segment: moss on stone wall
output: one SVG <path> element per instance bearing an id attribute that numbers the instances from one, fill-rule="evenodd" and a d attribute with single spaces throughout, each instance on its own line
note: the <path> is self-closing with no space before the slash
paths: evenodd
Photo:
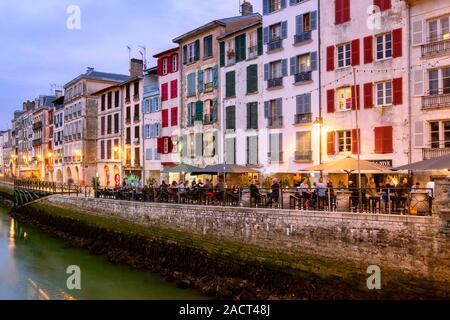
<path id="1" fill-rule="evenodd" d="M 49 233 L 76 246 L 88 249 L 93 253 L 105 255 L 110 261 L 124 263 L 134 267 L 162 274 L 166 279 L 179 281 L 180 285 L 194 287 L 209 295 L 220 298 L 251 299 L 283 298 L 296 299 L 401 299 L 412 298 L 425 299 L 450 297 L 449 284 L 419 279 L 404 275 L 400 272 L 383 270 L 381 291 L 369 291 L 366 286 L 367 266 L 351 264 L 344 259 L 340 261 L 298 253 L 290 254 L 208 236 L 201 236 L 173 230 L 148 226 L 143 226 L 118 218 L 95 216 L 88 213 L 54 206 L 46 202 L 41 202 L 19 208 L 14 212 L 20 219 L 32 224 Z"/>

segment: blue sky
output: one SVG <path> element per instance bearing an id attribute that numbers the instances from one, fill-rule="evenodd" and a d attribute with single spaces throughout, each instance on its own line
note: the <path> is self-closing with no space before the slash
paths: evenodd
<path id="1" fill-rule="evenodd" d="M 63 85 L 78 75 L 85 72 L 86 67 L 94 67 L 95 70 L 128 74 L 128 45 L 133 48 L 132 57 L 140 57 L 138 46 L 146 46 L 148 60 L 153 64 L 152 54 L 174 47 L 173 38 L 212 20 L 225 17 L 238 15 L 239 0 L 104 0 L 0 0 L 0 42 L 2 47 L 0 51 L 0 129 L 9 129 L 14 110 L 21 109 L 22 102 L 50 92 L 50 84 Z M 70 15 L 65 12 L 70 5 L 78 5 L 81 11 L 81 30 L 69 30 L 66 26 L 66 22 Z M 261 12 L 261 0 L 252 0 L 255 12 Z"/>

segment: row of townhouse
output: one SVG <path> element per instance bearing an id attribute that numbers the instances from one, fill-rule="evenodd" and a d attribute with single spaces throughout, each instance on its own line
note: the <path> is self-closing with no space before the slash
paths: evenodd
<path id="1" fill-rule="evenodd" d="M 262 175 L 287 174 L 298 176 L 306 167 L 358 153 L 363 159 L 391 166 L 397 166 L 450 153 L 450 4 L 444 0 L 360 0 L 263 0 L 263 14 L 253 13 L 252 4 L 243 0 L 240 16 L 215 20 L 172 39 L 177 46 L 154 55 L 158 66 L 144 70 L 142 60 L 130 60 L 130 75 L 120 75 L 100 72 L 90 69 L 64 86 L 65 95 L 58 94 L 51 103 L 45 102 L 37 107 L 26 103 L 22 111 L 16 112 L 11 133 L 11 154 L 1 169 L 24 177 L 27 172 L 40 178 L 63 182 L 88 183 L 96 175 L 104 185 L 120 184 L 124 177 L 132 175 L 144 180 L 161 178 L 161 171 L 176 164 L 185 163 L 202 167 L 218 163 L 237 164 L 259 169 Z"/>

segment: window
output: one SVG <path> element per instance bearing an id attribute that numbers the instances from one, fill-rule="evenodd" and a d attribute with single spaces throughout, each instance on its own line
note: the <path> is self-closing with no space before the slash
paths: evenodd
<path id="1" fill-rule="evenodd" d="M 282 37 L 281 33 L 282 29 L 281 23 L 279 23 L 269 27 L 270 35 L 269 33 L 270 37 L 269 42 L 274 42 L 281 39 Z"/>
<path id="2" fill-rule="evenodd" d="M 134 129 L 134 138 L 138 140 L 139 140 L 140 136 L 140 127 L 138 126 L 137 125 Z"/>
<path id="3" fill-rule="evenodd" d="M 105 133 L 105 117 L 101 117 L 101 128 L 100 132 L 102 132 L 99 134 L 104 135 Z"/>
<path id="4" fill-rule="evenodd" d="M 311 30 L 311 24 L 310 13 L 303 14 L 303 18 L 302 16 L 303 22 L 303 32 L 310 32 Z"/>
<path id="5" fill-rule="evenodd" d="M 345 44 L 337 46 L 338 58 L 338 68 L 340 68 L 347 67 L 351 65 L 351 45 L 352 44 L 349 43 Z"/>
<path id="6" fill-rule="evenodd" d="M 233 132 L 236 128 L 236 107 L 234 106 L 230 106 L 226 108 L 226 130 L 233 130 Z"/>
<path id="7" fill-rule="evenodd" d="M 115 100 L 114 98 L 115 104 L 115 108 L 118 108 L 120 104 L 120 93 L 119 91 L 115 91 Z"/>
<path id="8" fill-rule="evenodd" d="M 258 136 L 249 136 L 251 137 L 247 137 L 247 157 L 246 161 L 247 165 L 258 165 L 259 160 L 258 157 Z"/>
<path id="9" fill-rule="evenodd" d="M 429 21 L 428 25 L 429 31 L 429 41 L 432 42 L 440 40 L 449 40 L 450 38 L 450 31 L 449 22 L 450 16 L 447 16 L 442 18 L 430 21 Z"/>
<path id="10" fill-rule="evenodd" d="M 430 122 L 430 128 L 431 144 L 431 148 L 440 148 L 440 123 L 438 122 Z"/>
<path id="11" fill-rule="evenodd" d="M 106 96 L 105 94 L 101 96 L 101 111 L 104 111 L 105 110 L 106 102 Z"/>
<path id="12" fill-rule="evenodd" d="M 114 133 L 117 134 L 119 133 L 120 126 L 119 123 L 119 116 L 121 116 L 117 113 L 115 114 L 114 115 Z"/>
<path id="13" fill-rule="evenodd" d="M 126 94 L 125 98 L 127 102 L 128 101 L 129 103 L 130 97 L 130 84 L 127 84 L 126 87 Z"/>
<path id="14" fill-rule="evenodd" d="M 112 158 L 112 142 L 111 140 L 107 140 L 107 160 L 111 160 Z"/>
<path id="15" fill-rule="evenodd" d="M 392 83 L 393 82 L 390 81 L 386 82 L 381 82 L 376 84 L 377 96 L 377 106 L 384 106 L 391 105 L 392 103 Z"/>
<path id="16" fill-rule="evenodd" d="M 163 60 L 162 58 L 162 75 L 166 75 L 168 72 L 168 58 L 164 58 Z"/>
<path id="17" fill-rule="evenodd" d="M 139 96 L 139 82 L 135 82 L 134 85 L 134 95 L 135 97 Z"/>
<path id="18" fill-rule="evenodd" d="M 280 61 L 275 61 L 270 64 L 270 79 L 277 79 L 282 77 L 282 62 Z"/>
<path id="19" fill-rule="evenodd" d="M 172 72 L 177 72 L 178 70 L 178 55 L 176 54 L 172 56 Z"/>
<path id="20" fill-rule="evenodd" d="M 311 102 L 311 93 L 306 94 L 298 95 L 297 94 L 296 101 L 296 108 L 295 123 L 298 124 L 312 123 Z"/>
<path id="21" fill-rule="evenodd" d="M 339 131 L 338 134 L 338 144 L 339 152 L 351 152 L 352 150 L 352 134 L 350 130 L 346 131 Z"/>
<path id="22" fill-rule="evenodd" d="M 386 34 L 376 36 L 377 54 L 377 60 L 381 60 L 389 58 L 393 57 L 392 56 L 392 36 L 391 32 Z"/>
<path id="23" fill-rule="evenodd" d="M 211 35 L 204 38 L 204 59 L 212 57 L 213 53 L 213 39 L 212 35 Z"/>
<path id="24" fill-rule="evenodd" d="M 231 71 L 226 73 L 226 96 L 227 98 L 234 97 L 236 94 L 235 86 L 236 88 L 235 81 L 235 71 Z"/>
<path id="25" fill-rule="evenodd" d="M 107 120 L 107 132 L 108 136 L 110 134 L 112 134 L 112 115 L 108 115 Z"/>
<path id="26" fill-rule="evenodd" d="M 258 104 L 257 102 L 247 103 L 247 130 L 256 129 L 254 130 L 258 129 Z"/>
<path id="27" fill-rule="evenodd" d="M 195 117 L 195 108 L 196 106 L 194 102 L 190 102 L 192 103 L 188 103 L 187 108 L 187 126 L 191 126 L 194 125 Z"/>
<path id="28" fill-rule="evenodd" d="M 280 11 L 282 9 L 281 4 L 282 1 L 280 0 L 269 0 L 269 7 L 268 9 L 269 13 L 275 12 L 276 11 Z"/>
<path id="29" fill-rule="evenodd" d="M 296 135 L 296 149 L 295 160 L 298 161 L 308 161 L 312 160 L 312 152 L 311 137 L 311 133 L 312 132 L 309 131 L 305 132 L 297 132 Z"/>
<path id="30" fill-rule="evenodd" d="M 431 95 L 446 94 L 450 94 L 450 66 L 445 68 L 430 70 L 429 73 L 429 94 Z"/>
<path id="31" fill-rule="evenodd" d="M 298 56 L 298 59 L 299 73 L 307 72 L 311 71 L 311 58 L 310 54 L 305 54 Z"/>
<path id="32" fill-rule="evenodd" d="M 100 158 L 101 160 L 105 159 L 105 142 L 102 140 L 100 143 Z"/>
<path id="33" fill-rule="evenodd" d="M 269 137 L 269 151 L 270 149 L 269 156 L 269 161 L 272 163 L 278 163 L 283 162 L 283 143 L 282 145 L 283 139 L 283 135 L 282 133 L 278 133 L 276 134 L 270 134 Z"/>
<path id="34" fill-rule="evenodd" d="M 216 145 L 217 141 L 216 137 L 217 133 L 209 132 L 203 134 L 203 145 L 204 151 L 203 149 L 204 156 L 209 157 L 214 157 L 216 154 Z"/>
<path id="35" fill-rule="evenodd" d="M 197 48 L 196 43 L 197 42 L 195 42 L 188 45 L 187 46 L 187 61 L 188 63 L 192 63 L 196 61 L 197 60 L 196 53 Z"/>
<path id="36" fill-rule="evenodd" d="M 448 121 L 440 121 L 430 122 L 430 136 L 431 148 L 435 149 L 442 148 L 450 148 L 450 121 L 446 120 Z"/>
<path id="37" fill-rule="evenodd" d="M 108 95 L 108 103 L 107 108 L 110 109 L 111 109 L 113 105 L 112 102 L 112 92 L 109 92 Z"/>
<path id="38" fill-rule="evenodd" d="M 213 79 L 213 72 L 212 68 L 209 68 L 204 70 L 204 79 L 205 89 L 207 89 L 208 85 L 212 85 Z"/>
<path id="39" fill-rule="evenodd" d="M 338 96 L 338 110 L 336 111 L 345 111 L 352 110 L 352 91 L 351 87 L 344 87 L 346 88 L 341 88 L 337 90 Z"/>

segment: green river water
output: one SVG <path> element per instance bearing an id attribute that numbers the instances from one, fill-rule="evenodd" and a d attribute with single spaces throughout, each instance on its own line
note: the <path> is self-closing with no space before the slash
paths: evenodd
<path id="1" fill-rule="evenodd" d="M 166 282 L 162 278 L 147 272 L 132 270 L 125 266 L 110 263 L 102 257 L 90 255 L 87 251 L 68 247 L 65 243 L 50 237 L 31 227 L 22 224 L 10 217 L 5 209 L 0 208 L 0 300 L 23 299 L 27 300 L 96 299 L 139 299 L 160 300 L 172 299 L 176 300 L 195 299 L 205 298 L 196 291 L 178 289 L 175 284 Z M 68 267 L 73 265 L 79 266 L 81 271 L 81 290 L 69 290 L 67 286 L 67 280 L 71 275 L 66 273 Z"/>

